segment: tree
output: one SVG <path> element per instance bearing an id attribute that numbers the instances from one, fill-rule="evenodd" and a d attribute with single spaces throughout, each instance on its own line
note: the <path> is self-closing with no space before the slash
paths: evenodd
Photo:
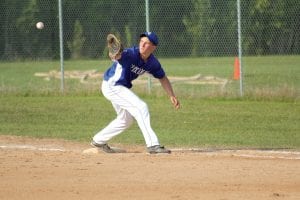
<path id="1" fill-rule="evenodd" d="M 71 58 L 76 59 L 80 58 L 82 57 L 82 53 L 83 45 L 85 41 L 85 37 L 83 35 L 83 28 L 79 20 L 76 20 L 74 26 L 74 32 L 72 41 L 67 42 L 67 45 L 71 53 Z"/>
<path id="2" fill-rule="evenodd" d="M 270 0 L 257 0 L 255 1 L 245 1 L 243 4 L 244 21 L 243 26 L 243 47 L 244 53 L 252 55 L 279 54 L 287 54 L 299 52 L 299 40 L 300 12 L 300 2 L 296 0 L 289 1 L 281 0 L 274 1 Z"/>

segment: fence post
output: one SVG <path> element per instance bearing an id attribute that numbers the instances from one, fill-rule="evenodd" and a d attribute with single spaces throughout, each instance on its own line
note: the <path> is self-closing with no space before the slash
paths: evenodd
<path id="1" fill-rule="evenodd" d="M 63 45 L 63 26 L 62 21 L 63 23 L 62 16 L 62 0 L 58 0 L 59 17 L 59 32 L 60 48 L 60 59 L 61 75 L 61 92 L 64 93 L 64 63 L 63 65 L 64 61 L 64 54 L 63 50 L 64 52 Z"/>
<path id="2" fill-rule="evenodd" d="M 146 23 L 146 31 L 148 32 L 150 31 L 149 18 L 149 0 L 145 0 L 145 7 Z M 148 93 L 151 93 L 152 82 L 151 77 L 152 76 L 148 75 Z"/>
<path id="3" fill-rule="evenodd" d="M 240 11 L 241 13 L 240 6 L 240 0 L 237 0 L 237 12 L 238 28 L 238 51 L 239 63 L 240 79 L 240 96 L 243 96 L 243 81 L 242 64 L 242 53 L 241 36 L 241 15 Z"/>

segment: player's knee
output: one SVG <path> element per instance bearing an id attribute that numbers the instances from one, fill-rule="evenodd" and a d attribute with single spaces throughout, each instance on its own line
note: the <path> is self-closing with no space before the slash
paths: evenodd
<path id="1" fill-rule="evenodd" d="M 118 115 L 117 117 L 118 123 L 123 125 L 125 129 L 126 128 L 127 128 L 131 126 L 134 120 L 133 116 L 128 113 L 123 115 Z"/>
<path id="2" fill-rule="evenodd" d="M 136 119 L 142 117 L 140 118 L 144 118 L 144 117 L 148 116 L 149 113 L 147 104 L 143 102 L 139 102 L 141 103 L 135 105 L 135 107 L 132 111 L 132 114 Z"/>
<path id="3" fill-rule="evenodd" d="M 138 106 L 139 110 L 141 110 L 143 112 L 148 112 L 148 107 L 146 103 L 145 102 L 141 102 Z"/>

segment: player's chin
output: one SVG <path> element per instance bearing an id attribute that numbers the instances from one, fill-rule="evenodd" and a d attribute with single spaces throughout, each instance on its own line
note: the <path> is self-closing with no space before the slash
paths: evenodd
<path id="1" fill-rule="evenodd" d="M 139 49 L 140 54 L 144 54 L 145 52 L 146 51 L 142 48 Z"/>

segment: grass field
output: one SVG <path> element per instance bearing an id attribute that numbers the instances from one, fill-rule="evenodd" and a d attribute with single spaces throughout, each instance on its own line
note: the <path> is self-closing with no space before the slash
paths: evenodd
<path id="1" fill-rule="evenodd" d="M 273 98 L 294 99 L 298 99 L 300 95 L 300 70 L 299 66 L 300 60 L 300 56 L 272 56 L 267 57 L 246 57 L 242 59 L 243 87 L 245 97 L 275 99 Z M 180 82 L 179 84 L 175 83 L 175 87 L 177 94 L 187 97 L 196 97 L 227 96 L 231 97 L 239 95 L 239 81 L 232 80 L 234 60 L 234 57 L 220 57 L 218 58 L 192 58 L 170 59 L 161 59 L 161 62 L 169 76 L 193 76 L 199 74 L 203 76 L 212 76 L 228 80 L 228 83 L 223 87 L 216 85 L 191 85 Z M 51 95 L 60 94 L 61 81 L 59 79 L 51 78 L 47 81 L 33 75 L 38 72 L 48 72 L 53 70 L 60 71 L 60 63 L 57 61 L 37 61 L 27 62 L 4 62 L 0 63 L 0 87 L 1 95 L 16 95 L 20 96 Z M 65 71 L 76 70 L 96 70 L 104 72 L 111 62 L 107 59 L 103 60 L 92 60 L 66 61 L 64 64 Z M 65 79 L 65 94 L 75 94 L 84 95 L 98 92 L 99 85 L 82 85 L 78 80 L 70 79 Z M 138 93 L 143 93 L 148 85 L 145 85 Z M 154 88 L 153 93 L 157 95 L 159 88 Z"/>
<path id="2" fill-rule="evenodd" d="M 196 74 L 211 75 L 230 80 L 224 89 L 214 85 L 193 85 L 180 82 L 174 84 L 174 88 L 182 103 L 182 110 L 175 111 L 168 100 L 159 87 L 153 86 L 151 95 L 147 94 L 144 86 L 135 88 L 136 92 L 148 103 L 150 109 L 152 125 L 163 144 L 170 146 L 205 147 L 234 148 L 285 148 L 300 149 L 300 110 L 299 97 L 300 79 L 299 56 L 287 56 L 285 57 L 247 57 L 243 59 L 245 97 L 238 97 L 239 82 L 231 80 L 234 58 L 168 59 L 161 59 L 167 73 L 171 76 L 192 76 Z M 59 62 L 40 61 L 42 62 L 14 62 L 0 63 L 0 89 L 1 93 L 0 102 L 0 135 L 23 135 L 37 137 L 63 138 L 72 140 L 89 141 L 92 136 L 116 116 L 110 104 L 98 91 L 99 85 L 82 85 L 78 80 L 68 79 L 65 83 L 65 95 L 60 94 L 60 80 L 54 78 L 47 81 L 33 75 L 37 72 L 47 72 L 53 70 L 59 70 Z M 65 61 L 65 70 L 87 70 L 96 69 L 103 72 L 110 63 L 106 60 L 94 61 Z M 130 128 L 111 142 L 131 144 L 145 144 L 136 123 Z"/>

